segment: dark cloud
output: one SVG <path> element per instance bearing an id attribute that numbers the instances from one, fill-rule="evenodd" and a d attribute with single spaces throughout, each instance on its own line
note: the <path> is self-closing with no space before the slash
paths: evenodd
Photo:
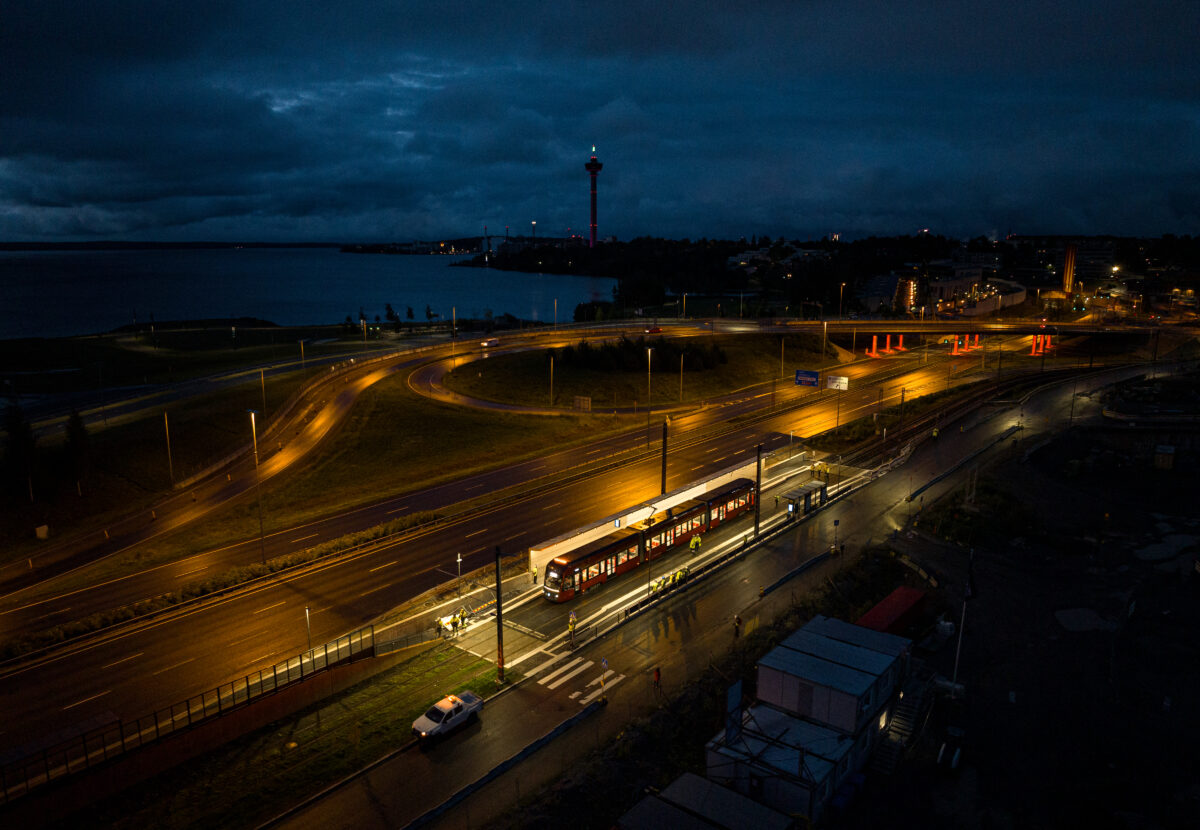
<path id="1" fill-rule="evenodd" d="M 0 239 L 389 239 L 474 233 L 484 226 L 556 233 L 587 226 L 585 158 L 594 142 L 601 158 L 601 234 L 699 236 L 903 233 L 925 226 L 956 235 L 1029 230 L 1078 233 L 1196 232 L 1200 214 L 1200 63 L 1194 59 L 1200 4 L 1183 0 L 1155 3 L 814 2 L 564 3 L 218 2 L 20 0 L 5 7 L 0 40 Z"/>

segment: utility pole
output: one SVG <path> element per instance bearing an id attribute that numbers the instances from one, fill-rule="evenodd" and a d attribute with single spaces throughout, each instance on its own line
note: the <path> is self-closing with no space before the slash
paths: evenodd
<path id="1" fill-rule="evenodd" d="M 668 433 L 668 421 L 664 418 L 662 430 L 661 478 L 661 494 L 667 493 L 667 455 Z"/>
<path id="2" fill-rule="evenodd" d="M 504 663 L 503 640 L 502 607 L 501 551 L 500 547 L 496 545 L 495 552 L 496 592 L 497 608 L 496 619 L 497 641 L 497 683 L 502 685 L 504 681 Z"/>
<path id="3" fill-rule="evenodd" d="M 760 518 L 760 509 L 762 494 L 762 445 L 761 443 L 757 445 L 756 484 L 755 517 L 754 535 L 756 540 L 759 538 Z"/>
<path id="4" fill-rule="evenodd" d="M 164 425 L 166 436 L 166 446 L 168 458 L 169 474 L 172 485 L 174 485 L 175 481 L 173 473 L 173 465 L 171 453 L 169 430 L 168 413 L 164 409 Z"/>

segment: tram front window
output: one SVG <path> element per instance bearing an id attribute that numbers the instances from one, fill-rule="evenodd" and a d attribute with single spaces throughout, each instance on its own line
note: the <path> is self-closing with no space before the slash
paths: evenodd
<path id="1" fill-rule="evenodd" d="M 561 587 L 562 579 L 560 571 L 552 567 L 547 569 L 545 580 L 545 587 L 554 590 L 559 590 Z"/>

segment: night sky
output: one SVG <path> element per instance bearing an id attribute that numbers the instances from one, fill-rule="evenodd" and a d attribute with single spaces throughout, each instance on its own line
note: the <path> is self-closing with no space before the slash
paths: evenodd
<path id="1" fill-rule="evenodd" d="M 888 2 L 486 2 L 169 2 L 165 0 L 4 0 L 0 25 L 0 241 L 92 240 L 389 241 L 510 232 L 555 235 L 588 230 L 587 162 L 593 143 L 605 168 L 600 175 L 600 236 L 718 237 L 907 234 L 923 229 L 958 237 L 1028 233 L 1155 235 L 1200 231 L 1200 2 L 979 2 L 975 0 Z"/>

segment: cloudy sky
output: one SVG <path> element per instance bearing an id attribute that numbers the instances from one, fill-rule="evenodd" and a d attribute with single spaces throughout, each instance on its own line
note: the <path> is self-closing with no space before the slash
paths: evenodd
<path id="1" fill-rule="evenodd" d="M 604 166 L 600 179 L 600 236 L 736 237 L 901 234 L 924 228 L 960 237 L 1007 233 L 1200 233 L 1200 1 L 1118 2 L 759 0 L 752 2 L 422 2 L 418 0 L 204 0 L 5 0 L 0 16 L 0 240 L 398 240 L 527 230 L 536 219 L 539 235 L 587 231 L 587 160 L 593 143 Z"/>

